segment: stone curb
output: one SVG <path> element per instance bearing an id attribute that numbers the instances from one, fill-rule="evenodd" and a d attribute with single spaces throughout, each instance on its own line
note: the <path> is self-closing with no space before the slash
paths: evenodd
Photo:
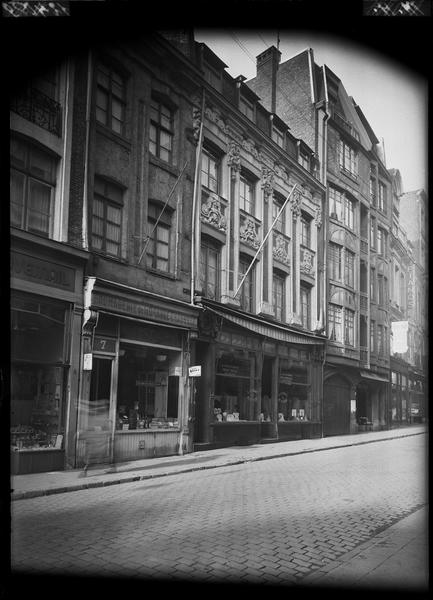
<path id="1" fill-rule="evenodd" d="M 231 460 L 230 458 L 225 462 L 212 465 L 199 465 L 162 472 L 150 474 L 130 476 L 113 480 L 109 480 L 92 482 L 84 482 L 67 486 L 60 486 L 57 488 L 50 488 L 43 490 L 33 490 L 22 492 L 12 492 L 11 497 L 12 501 L 32 498 L 50 495 L 96 488 L 151 479 L 203 470 L 207 470 L 266 460 L 316 452 L 332 450 L 347 447 L 362 445 L 425 434 L 427 430 L 393 436 L 355 442 L 348 442 L 320 448 L 315 448 L 271 454 L 266 456 L 249 457 Z"/>

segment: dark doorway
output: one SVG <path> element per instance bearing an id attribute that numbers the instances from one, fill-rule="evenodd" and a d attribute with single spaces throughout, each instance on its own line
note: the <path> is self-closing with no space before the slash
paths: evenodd
<path id="1" fill-rule="evenodd" d="M 343 378 L 339 376 L 332 376 L 324 385 L 324 436 L 340 435 L 350 433 L 350 384 Z"/>

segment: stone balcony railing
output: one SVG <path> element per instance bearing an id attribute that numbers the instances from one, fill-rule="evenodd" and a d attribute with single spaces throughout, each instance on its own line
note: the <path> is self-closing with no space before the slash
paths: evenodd
<path id="1" fill-rule="evenodd" d="M 259 220 L 242 210 L 240 210 L 240 221 L 239 236 L 240 242 L 256 250 L 259 248 L 261 242 L 260 227 L 261 224 Z"/>
<path id="2" fill-rule="evenodd" d="M 311 277 L 315 277 L 315 252 L 309 248 L 301 244 L 300 247 L 300 271 L 305 274 Z"/>
<path id="3" fill-rule="evenodd" d="M 201 222 L 225 234 L 227 230 L 227 213 L 228 203 L 226 200 L 214 193 L 210 193 L 202 191 L 200 215 Z"/>
<path id="4" fill-rule="evenodd" d="M 283 264 L 287 267 L 290 267 L 290 238 L 284 234 L 277 231 L 273 233 L 272 251 L 273 259 Z"/>

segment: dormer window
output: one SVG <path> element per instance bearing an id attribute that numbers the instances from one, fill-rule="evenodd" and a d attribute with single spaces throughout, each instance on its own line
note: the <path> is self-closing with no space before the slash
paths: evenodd
<path id="1" fill-rule="evenodd" d="M 282 148 L 284 148 L 284 133 L 277 128 L 276 127 L 272 127 L 272 139 Z"/>
<path id="2" fill-rule="evenodd" d="M 205 79 L 210 85 L 220 92 L 221 92 L 221 72 L 220 72 L 208 63 L 204 61 L 203 67 Z"/>
<path id="3" fill-rule="evenodd" d="M 299 164 L 307 170 L 309 171 L 310 169 L 310 157 L 307 152 L 303 151 L 305 150 L 300 149 L 299 151 L 299 155 L 298 160 Z"/>
<path id="4" fill-rule="evenodd" d="M 253 103 L 248 100 L 242 95 L 240 96 L 239 105 L 239 110 L 248 118 L 252 121 L 254 121 L 254 107 Z"/>

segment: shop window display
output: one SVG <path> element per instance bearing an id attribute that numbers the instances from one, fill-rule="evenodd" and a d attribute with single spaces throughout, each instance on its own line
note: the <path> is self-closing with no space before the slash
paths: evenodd
<path id="1" fill-rule="evenodd" d="M 258 385 L 256 374 L 255 355 L 240 350 L 230 351 L 220 351 L 217 358 L 214 403 L 214 418 L 215 422 L 254 421 L 259 420 L 258 399 Z"/>
<path id="2" fill-rule="evenodd" d="M 280 359 L 278 387 L 278 421 L 306 421 L 310 419 L 310 388 L 306 361 L 293 361 L 289 359 Z"/>
<path id="3" fill-rule="evenodd" d="M 61 303 L 48 302 L 27 297 L 13 295 L 11 301 L 12 326 L 11 331 L 11 445 L 14 450 L 29 449 L 37 450 L 50 448 L 63 449 L 64 425 L 64 393 L 66 370 L 64 351 L 64 340 L 66 328 L 66 309 Z"/>
<path id="4" fill-rule="evenodd" d="M 179 376 L 181 368 L 181 353 L 176 351 L 150 347 L 143 347 L 121 344 L 119 362 L 119 374 L 117 400 L 116 429 L 125 431 L 143 429 L 177 428 L 179 424 L 178 419 Z"/>

